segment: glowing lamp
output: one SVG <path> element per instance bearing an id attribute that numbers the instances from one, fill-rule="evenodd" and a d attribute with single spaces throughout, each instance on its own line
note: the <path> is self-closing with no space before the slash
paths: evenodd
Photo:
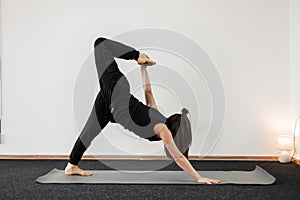
<path id="1" fill-rule="evenodd" d="M 278 156 L 278 159 L 280 163 L 287 163 L 291 162 L 292 156 L 291 158 L 290 151 L 294 150 L 293 149 L 293 139 L 292 135 L 280 135 L 278 139 L 278 149 L 280 152 Z"/>

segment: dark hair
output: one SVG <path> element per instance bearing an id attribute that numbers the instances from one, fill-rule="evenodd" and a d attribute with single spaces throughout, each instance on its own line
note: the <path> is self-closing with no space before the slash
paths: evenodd
<path id="1" fill-rule="evenodd" d="M 190 146 L 192 142 L 192 138 L 191 127 L 190 121 L 187 115 L 189 112 L 186 108 L 181 109 L 181 114 L 176 113 L 167 118 L 166 122 L 167 128 L 171 131 L 174 141 L 175 144 L 181 153 L 188 159 L 188 154 Z M 167 157 L 172 158 L 169 152 L 165 146 L 164 147 Z"/>

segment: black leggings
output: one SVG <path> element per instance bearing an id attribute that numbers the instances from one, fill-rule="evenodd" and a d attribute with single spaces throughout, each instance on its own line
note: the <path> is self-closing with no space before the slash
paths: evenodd
<path id="1" fill-rule="evenodd" d="M 75 165 L 81 160 L 82 156 L 93 140 L 109 122 L 122 124 L 121 125 L 125 128 L 133 132 L 139 136 L 150 141 L 155 141 L 160 140 L 153 131 L 155 124 L 166 122 L 166 118 L 161 113 L 155 109 L 145 105 L 133 96 L 130 92 L 130 87 L 127 79 L 120 71 L 114 57 L 129 60 L 137 60 L 140 53 L 133 48 L 118 42 L 104 38 L 98 38 L 94 44 L 95 59 L 100 86 L 100 90 L 96 98 L 89 117 L 87 121 L 75 143 L 70 155 L 69 162 Z"/>

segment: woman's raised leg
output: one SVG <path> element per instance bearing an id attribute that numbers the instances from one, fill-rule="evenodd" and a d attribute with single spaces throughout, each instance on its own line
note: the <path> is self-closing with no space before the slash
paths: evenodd
<path id="1" fill-rule="evenodd" d="M 99 81 L 101 79 L 102 75 L 107 68 L 110 67 L 117 67 L 117 64 L 114 58 L 119 58 L 127 60 L 137 60 L 139 56 L 139 51 L 138 51 L 133 48 L 123 44 L 116 41 L 101 37 L 99 37 L 94 43 L 94 52 L 95 62 L 98 74 Z"/>

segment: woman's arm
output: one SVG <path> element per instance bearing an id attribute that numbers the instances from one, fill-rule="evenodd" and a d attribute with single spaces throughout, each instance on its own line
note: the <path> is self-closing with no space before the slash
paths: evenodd
<path id="1" fill-rule="evenodd" d="M 220 183 L 220 180 L 218 180 L 202 177 L 193 167 L 188 160 L 178 149 L 175 144 L 171 133 L 167 127 L 168 126 L 159 124 L 154 127 L 154 132 L 158 134 L 158 135 L 162 140 L 164 144 L 168 150 L 178 166 L 186 172 L 191 176 L 198 182 L 200 182 L 208 184 L 215 184 Z"/>
<path id="2" fill-rule="evenodd" d="M 145 97 L 147 105 L 154 108 L 158 110 L 155 100 L 153 95 L 150 81 L 149 76 L 147 71 L 147 67 L 146 65 L 142 65 L 141 68 L 142 79 L 144 92 Z"/>

